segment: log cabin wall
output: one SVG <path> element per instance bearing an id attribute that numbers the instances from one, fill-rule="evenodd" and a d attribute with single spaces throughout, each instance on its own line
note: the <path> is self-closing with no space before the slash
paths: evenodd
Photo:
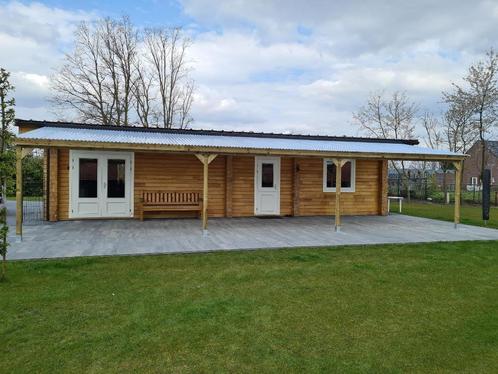
<path id="1" fill-rule="evenodd" d="M 370 160 L 356 160 L 356 175 L 355 192 L 341 192 L 341 212 L 345 215 L 374 215 L 379 214 L 381 208 L 379 199 L 381 183 L 384 183 L 381 178 L 381 165 L 382 161 Z M 299 158 L 297 162 L 299 170 L 299 213 L 301 216 L 324 215 L 333 215 L 335 207 L 335 193 L 331 192 L 323 192 L 323 159 L 319 158 Z"/>
<path id="2" fill-rule="evenodd" d="M 192 154 L 185 155 L 177 154 L 135 152 L 134 199 L 134 213 L 137 218 L 139 214 L 139 203 L 142 192 L 147 190 L 182 191 L 190 191 L 202 193 L 203 174 L 202 163 Z M 323 158 L 303 158 L 281 157 L 281 181 L 280 185 L 281 195 L 281 215 L 285 216 L 292 215 L 294 210 L 294 189 L 297 184 L 298 210 L 300 216 L 325 215 L 334 215 L 335 193 L 323 192 Z M 385 193 L 382 188 L 383 184 L 387 184 L 387 178 L 382 171 L 383 161 L 371 160 L 356 160 L 356 189 L 354 193 L 342 192 L 342 212 L 346 215 L 374 215 L 383 213 L 382 197 Z M 231 185 L 232 189 L 232 217 L 246 217 L 254 215 L 254 175 L 255 163 L 254 156 L 233 156 Z M 224 217 L 226 213 L 226 156 L 218 156 L 209 166 L 209 198 L 208 213 L 210 217 Z M 69 211 L 69 150 L 61 148 L 58 153 L 57 206 L 59 220 L 67 220 Z M 295 166 L 299 170 L 295 176 Z M 178 214 L 160 216 L 178 216 Z"/>
<path id="3" fill-rule="evenodd" d="M 69 220 L 69 202 L 70 198 L 69 189 L 69 149 L 64 149 L 60 148 L 58 152 L 58 165 L 57 196 L 58 220 Z"/>
<path id="4" fill-rule="evenodd" d="M 144 191 L 155 191 L 159 190 L 169 192 L 177 192 L 186 191 L 199 192 L 202 196 L 203 184 L 203 165 L 193 154 L 183 155 L 177 154 L 143 153 L 135 152 L 134 200 L 134 207 L 135 217 L 138 217 L 140 206 L 140 199 Z M 223 217 L 225 214 L 225 165 L 226 161 L 224 156 L 218 156 L 209 164 L 209 188 L 208 215 L 212 217 Z M 179 215 L 174 213 L 167 215 L 147 215 L 147 217 Z M 185 213 L 185 215 L 193 215 L 190 213 Z"/>

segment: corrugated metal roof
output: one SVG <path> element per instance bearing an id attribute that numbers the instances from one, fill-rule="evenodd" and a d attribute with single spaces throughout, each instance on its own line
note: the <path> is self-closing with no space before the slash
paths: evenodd
<path id="1" fill-rule="evenodd" d="M 147 145 L 181 146 L 194 147 L 204 147 L 216 149 L 231 148 L 253 149 L 257 150 L 333 152 L 364 153 L 377 153 L 385 155 L 394 154 L 422 155 L 431 156 L 463 156 L 444 150 L 434 150 L 427 148 L 405 144 L 357 141 L 300 139 L 292 138 L 279 138 L 259 136 L 228 136 L 188 133 L 178 133 L 139 131 L 113 130 L 104 129 L 52 126 L 45 126 L 19 135 L 18 139 L 91 142 L 140 144 Z"/>

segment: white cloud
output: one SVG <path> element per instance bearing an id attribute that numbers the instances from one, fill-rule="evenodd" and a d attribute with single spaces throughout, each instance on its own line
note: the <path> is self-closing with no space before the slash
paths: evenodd
<path id="1" fill-rule="evenodd" d="M 16 100 L 16 116 L 21 117 L 47 119 L 52 117 L 46 100 L 49 94 L 50 76 L 55 68 L 61 61 L 64 50 L 71 42 L 75 26 L 81 21 L 93 19 L 94 14 L 79 11 L 73 12 L 53 7 L 49 7 L 39 3 L 24 4 L 19 2 L 9 2 L 0 5 L 0 19 L 2 19 L 2 26 L 0 30 L 0 66 L 11 72 L 11 80 L 16 88 L 15 94 Z"/>
<path id="2" fill-rule="evenodd" d="M 193 110 L 195 127 L 311 133 L 356 134 L 357 130 L 351 123 L 351 113 L 364 103 L 370 92 L 380 90 L 403 90 L 422 107 L 437 112 L 441 110 L 440 92 L 464 74 L 467 66 L 478 59 L 483 51 L 492 46 L 498 34 L 498 6 L 495 1 L 482 1 L 418 0 L 397 5 L 390 0 L 310 1 L 262 0 L 238 1 L 182 0 L 184 10 L 194 24 L 188 26 L 194 41 L 188 56 L 193 62 L 197 90 Z M 6 2 L 0 5 L 0 50 L 0 65 L 11 71 L 13 82 L 17 87 L 17 111 L 19 117 L 52 118 L 45 99 L 49 94 L 49 82 L 52 71 L 61 61 L 63 52 L 71 48 L 72 34 L 78 21 L 95 19 L 97 12 L 70 11 L 37 3 Z"/>
<path id="3" fill-rule="evenodd" d="M 357 129 L 351 126 L 351 113 L 364 103 L 369 93 L 375 91 L 406 90 L 410 98 L 419 104 L 421 110 L 442 112 L 441 91 L 450 87 L 451 82 L 460 80 L 469 64 L 481 57 L 482 52 L 493 45 L 498 29 L 498 13 L 496 3 L 490 2 L 418 1 L 396 6 L 390 1 L 317 1 L 299 2 L 255 0 L 250 2 L 184 0 L 185 11 L 199 23 L 202 29 L 216 28 L 217 32 L 200 33 L 195 37 L 192 53 L 196 62 L 195 76 L 201 87 L 209 87 L 209 97 L 216 101 L 225 98 L 234 99 L 230 110 L 218 111 L 215 120 L 210 112 L 216 104 L 205 106 L 194 102 L 197 125 L 218 127 L 239 126 L 265 130 L 325 132 L 356 133 Z"/>

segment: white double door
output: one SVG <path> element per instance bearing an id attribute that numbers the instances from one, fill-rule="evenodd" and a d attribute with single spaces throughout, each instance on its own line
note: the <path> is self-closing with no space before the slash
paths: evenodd
<path id="1" fill-rule="evenodd" d="M 110 152 L 70 150 L 70 197 L 69 218 L 106 218 L 129 217 L 133 216 L 133 152 Z"/>
<path id="2" fill-rule="evenodd" d="M 255 157 L 255 215 L 280 215 L 280 157 Z"/>

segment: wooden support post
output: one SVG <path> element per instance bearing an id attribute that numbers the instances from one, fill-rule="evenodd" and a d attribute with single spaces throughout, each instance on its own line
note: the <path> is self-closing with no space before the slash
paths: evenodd
<path id="1" fill-rule="evenodd" d="M 293 216 L 299 216 L 300 198 L 300 183 L 299 168 L 298 159 L 294 157 L 293 162 Z"/>
<path id="2" fill-rule="evenodd" d="M 48 153 L 49 151 L 47 147 L 43 151 L 43 220 L 47 221 L 48 219 L 49 221 L 48 212 L 48 204 L 49 176 L 48 172 L 49 170 L 49 158 Z"/>
<path id="3" fill-rule="evenodd" d="M 54 222 L 58 220 L 58 148 L 50 148 L 49 151 L 49 202 L 48 204 L 49 208 L 49 221 Z"/>
<path id="4" fill-rule="evenodd" d="M 203 196 L 202 217 L 202 229 L 207 231 L 208 215 L 207 217 L 208 199 L 208 176 L 209 164 L 206 159 L 203 162 Z"/>
<path id="5" fill-rule="evenodd" d="M 208 218 L 208 182 L 209 178 L 208 174 L 209 170 L 209 164 L 218 156 L 215 154 L 194 154 L 203 164 L 203 191 L 202 214 L 202 228 L 205 234 L 207 232 Z"/>
<path id="6" fill-rule="evenodd" d="M 345 161 L 341 159 L 332 159 L 336 167 L 336 181 L 335 204 L 335 231 L 340 233 L 341 223 L 341 203 L 340 205 L 341 199 L 341 195 L 342 173 L 342 166 L 344 165 Z"/>
<path id="7" fill-rule="evenodd" d="M 456 171 L 455 182 L 455 194 L 454 217 L 454 223 L 455 229 L 457 228 L 459 223 L 460 223 L 461 217 L 461 189 L 462 167 L 462 161 L 458 161 L 453 163 L 454 166 Z"/>
<path id="8" fill-rule="evenodd" d="M 225 201 L 225 217 L 232 217 L 232 207 L 233 185 L 233 156 L 227 154 L 226 159 L 226 166 Z"/>
<path id="9" fill-rule="evenodd" d="M 380 201 L 379 214 L 383 216 L 387 216 L 389 212 L 388 205 L 388 160 L 381 160 L 380 163 L 381 170 L 380 175 L 380 182 L 379 180 L 380 186 L 379 191 L 380 195 L 379 197 Z"/>
<path id="10" fill-rule="evenodd" d="M 17 147 L 16 150 L 16 234 L 22 236 L 23 211 L 23 185 L 22 164 L 22 153 L 23 155 L 22 147 Z"/>

